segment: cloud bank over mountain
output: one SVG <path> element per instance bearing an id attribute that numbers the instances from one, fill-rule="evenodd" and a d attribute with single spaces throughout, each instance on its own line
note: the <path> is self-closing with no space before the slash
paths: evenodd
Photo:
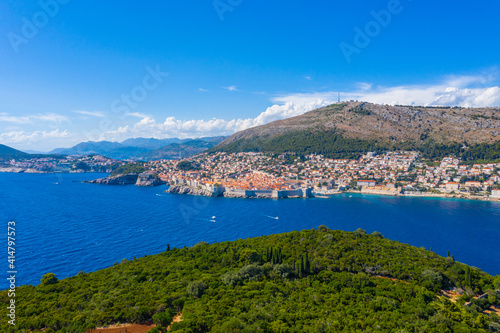
<path id="1" fill-rule="evenodd" d="M 336 102 L 338 98 L 338 91 L 321 91 L 323 92 L 293 93 L 276 95 L 270 100 L 274 104 L 253 118 L 214 119 L 181 119 L 171 116 L 159 120 L 152 116 L 140 112 L 131 113 L 132 118 L 141 119 L 135 122 L 128 120 L 107 118 L 105 112 L 85 111 L 74 111 L 73 114 L 83 115 L 109 123 L 105 126 L 99 126 L 94 122 L 90 131 L 75 133 L 58 127 L 71 122 L 71 117 L 52 113 L 18 117 L 4 113 L 0 113 L 0 121 L 16 124 L 30 124 L 40 121 L 58 125 L 57 129 L 52 126 L 50 131 L 40 130 L 30 132 L 22 130 L 13 130 L 0 134 L 0 144 L 15 144 L 21 147 L 30 147 L 43 140 L 66 142 L 92 141 L 122 141 L 128 138 L 141 137 L 151 137 L 159 139 L 176 137 L 181 138 L 228 135 L 252 127 L 266 124 L 275 121 L 300 115 L 304 113 Z M 341 92 L 341 100 L 357 100 L 380 104 L 401 105 L 482 107 L 500 106 L 500 87 L 491 83 L 496 79 L 496 70 L 491 70 L 488 74 L 472 76 L 450 76 L 433 85 L 405 85 L 385 87 L 366 82 L 358 82 L 352 91 Z"/>

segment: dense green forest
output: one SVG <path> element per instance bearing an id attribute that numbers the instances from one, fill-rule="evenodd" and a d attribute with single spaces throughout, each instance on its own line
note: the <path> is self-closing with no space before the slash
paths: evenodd
<path id="1" fill-rule="evenodd" d="M 445 144 L 437 143 L 430 139 L 417 142 L 410 142 L 375 140 L 367 140 L 344 138 L 340 132 L 332 131 L 311 131 L 292 132 L 275 137 L 267 137 L 235 141 L 225 146 L 212 148 L 209 152 L 222 151 L 230 153 L 253 151 L 274 153 L 276 154 L 293 152 L 299 154 L 308 154 L 315 153 L 322 154 L 328 158 L 356 159 L 367 152 L 382 152 L 400 150 L 410 150 L 419 151 L 422 157 L 426 159 L 436 159 L 448 156 L 455 156 L 460 158 L 465 162 L 493 162 L 500 161 L 500 141 L 490 144 L 485 143 L 473 145 L 465 149 L 468 144 L 454 142 Z"/>
<path id="2" fill-rule="evenodd" d="M 267 138 L 259 138 L 251 140 L 239 140 L 222 147 L 215 147 L 209 151 L 224 151 L 229 153 L 253 151 L 263 152 L 278 153 L 276 154 L 291 152 L 302 154 L 320 153 L 330 158 L 358 158 L 360 155 L 369 151 L 381 152 L 390 150 L 391 146 L 385 143 L 380 143 L 375 140 L 364 140 L 345 138 L 341 134 L 334 131 L 298 131 L 285 134 L 280 136 Z"/>
<path id="3" fill-rule="evenodd" d="M 492 162 L 490 161 L 500 162 L 500 141 L 496 141 L 495 143 L 489 144 L 481 144 L 473 145 L 462 154 L 462 159 L 467 162 L 472 162 L 483 161 Z"/>
<path id="4" fill-rule="evenodd" d="M 170 331 L 177 332 L 444 332 L 483 332 L 500 331 L 499 316 L 483 314 L 483 310 L 494 304 L 500 305 L 500 294 L 496 291 L 500 286 L 500 276 L 493 277 L 479 270 L 457 262 L 452 256 L 442 257 L 430 251 L 386 239 L 379 233 L 368 234 L 359 228 L 356 232 L 333 231 L 321 225 L 317 230 L 306 230 L 242 240 L 212 244 L 202 242 L 190 248 L 170 249 L 160 254 L 118 263 L 109 268 L 60 280 L 54 274 L 46 273 L 38 286 L 22 286 L 16 290 L 17 332 L 79 332 L 109 324 L 120 322 L 148 323 L 153 321 L 158 325 L 154 332 L 164 331 L 175 313 L 182 313 L 182 322 L 172 324 Z M 463 288 L 465 292 L 456 303 L 436 297 L 440 290 L 455 286 Z M 0 306 L 6 308 L 9 299 L 6 292 L 0 292 Z M 3 318 L 1 332 L 12 331 Z M 487 298 L 477 299 L 472 296 L 488 292 Z"/>
<path id="5" fill-rule="evenodd" d="M 115 176 L 123 174 L 134 173 L 141 173 L 145 171 L 145 167 L 141 164 L 135 163 L 127 163 L 129 164 L 122 165 L 116 168 L 111 174 L 111 176 Z"/>

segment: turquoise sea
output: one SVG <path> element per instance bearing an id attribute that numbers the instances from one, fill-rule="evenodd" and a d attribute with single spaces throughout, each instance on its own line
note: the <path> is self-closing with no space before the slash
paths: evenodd
<path id="1" fill-rule="evenodd" d="M 388 238 L 419 247 L 423 246 L 445 257 L 448 250 L 457 260 L 479 268 L 493 275 L 500 274 L 500 203 L 446 199 L 410 198 L 358 195 L 338 195 L 328 199 L 290 199 L 280 200 L 209 198 L 163 193 L 168 187 L 145 188 L 130 186 L 120 187 L 86 184 L 79 182 L 106 176 L 102 174 L 16 174 L 0 173 L 0 229 L 4 230 L 4 261 L 0 266 L 2 289 L 7 288 L 7 222 L 16 221 L 16 256 L 17 284 L 38 284 L 43 274 L 51 272 L 62 278 L 75 275 L 80 271 L 88 272 L 111 266 L 116 261 L 163 252 L 168 244 L 172 247 L 190 246 L 200 241 L 216 242 L 319 227 L 322 223 L 330 228 L 351 231 L 362 228 L 369 232 L 378 231 Z"/>

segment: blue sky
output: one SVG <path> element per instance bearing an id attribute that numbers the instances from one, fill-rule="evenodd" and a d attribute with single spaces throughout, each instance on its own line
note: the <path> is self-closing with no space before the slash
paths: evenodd
<path id="1" fill-rule="evenodd" d="M 500 106 L 500 93 L 498 72 L 500 48 L 497 18 L 500 8 L 499 1 L 456 2 L 448 1 L 400 0 L 335 2 L 331 1 L 265 1 L 233 0 L 179 1 L 90 1 L 59 0 L 22 1 L 7 0 L 0 3 L 0 142 L 19 149 L 47 151 L 57 147 L 67 147 L 82 141 L 97 140 L 121 141 L 131 137 L 191 137 L 228 135 L 245 128 L 296 115 L 336 101 L 338 91 L 342 91 L 341 98 L 393 104 L 487 106 Z"/>

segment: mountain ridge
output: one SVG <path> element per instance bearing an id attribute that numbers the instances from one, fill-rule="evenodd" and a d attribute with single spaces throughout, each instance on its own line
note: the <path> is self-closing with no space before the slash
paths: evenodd
<path id="1" fill-rule="evenodd" d="M 21 151 L 5 145 L 1 144 L 0 145 L 0 159 L 6 159 L 13 158 L 26 157 L 30 155 L 30 154 Z"/>
<path id="2" fill-rule="evenodd" d="M 310 149 L 303 152 L 329 153 L 336 150 L 348 151 L 351 146 L 358 147 L 352 151 L 357 153 L 381 149 L 417 149 L 424 145 L 447 145 L 459 150 L 462 145 L 492 144 L 500 140 L 500 108 L 427 107 L 413 106 L 397 106 L 381 105 L 364 102 L 346 102 L 334 104 L 308 112 L 298 116 L 272 122 L 268 124 L 247 129 L 232 135 L 211 150 L 231 152 L 242 151 L 261 151 L 286 152 L 292 148 L 290 142 L 295 141 L 304 145 L 315 146 L 316 152 Z M 316 142 L 325 141 L 327 148 L 321 148 Z M 332 143 L 338 140 L 344 140 L 341 146 Z"/>

